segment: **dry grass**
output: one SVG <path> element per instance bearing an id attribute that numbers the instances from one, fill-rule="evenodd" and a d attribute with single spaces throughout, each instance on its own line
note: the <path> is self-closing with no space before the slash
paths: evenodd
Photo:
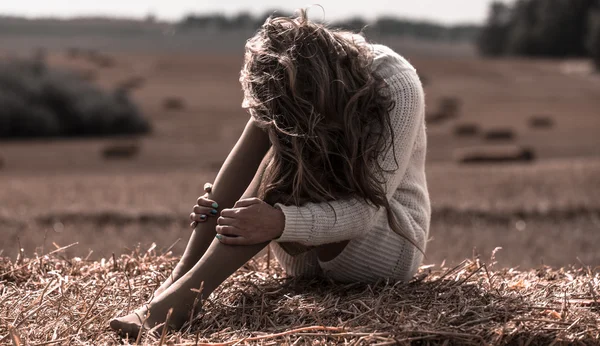
<path id="1" fill-rule="evenodd" d="M 418 343 L 423 344 L 497 345 L 514 344 L 543 345 L 554 343 L 595 344 L 600 341 L 599 290 L 600 272 L 590 268 L 542 268 L 524 272 L 512 269 L 495 269 L 493 255 L 489 266 L 477 259 L 465 261 L 453 268 L 423 267 L 415 279 L 408 284 L 388 282 L 373 284 L 338 284 L 322 280 L 297 280 L 285 278 L 278 266 L 263 256 L 251 262 L 228 279 L 205 303 L 205 309 L 181 331 L 166 336 L 164 342 L 174 345 L 193 345 L 211 342 L 223 345 L 255 343 L 268 344 L 370 344 L 385 345 Z M 26 258 L 21 255 L 15 261 L 5 257 L 0 263 L 0 343 L 38 345 L 63 344 L 79 345 L 96 344 L 113 344 L 121 341 L 108 328 L 107 322 L 114 316 L 129 312 L 147 299 L 156 286 L 169 272 L 177 259 L 168 254 L 159 254 L 153 247 L 146 251 L 138 249 L 129 255 L 93 262 L 78 258 L 62 258 L 60 248 L 46 255 Z M 160 341 L 144 333 L 138 343 L 157 345 Z"/>

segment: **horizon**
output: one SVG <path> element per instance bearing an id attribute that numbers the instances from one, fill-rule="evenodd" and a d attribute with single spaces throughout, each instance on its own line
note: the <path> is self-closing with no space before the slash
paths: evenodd
<path id="1" fill-rule="evenodd" d="M 447 25 L 466 24 L 482 24 L 487 16 L 489 4 L 495 0 L 460 0 L 440 3 L 435 0 L 422 0 L 418 2 L 402 0 L 393 2 L 384 0 L 371 0 L 369 8 L 363 8 L 354 3 L 337 6 L 344 3 L 340 0 L 332 0 L 320 2 L 323 9 L 300 1 L 290 1 L 284 6 L 273 0 L 266 0 L 256 4 L 248 0 L 224 0 L 217 3 L 201 4 L 196 1 L 186 0 L 172 0 L 167 7 L 161 0 L 146 0 L 147 6 L 136 6 L 133 2 L 122 2 L 114 0 L 107 0 L 102 5 L 88 0 L 81 0 L 74 4 L 66 0 L 56 0 L 51 7 L 45 1 L 31 0 L 21 0 L 23 1 L 0 4 L 0 17 L 18 17 L 30 19 L 56 19 L 105 18 L 142 20 L 150 15 L 154 16 L 157 20 L 171 22 L 180 20 L 191 14 L 201 15 L 220 14 L 231 16 L 246 12 L 256 16 L 271 10 L 291 12 L 298 8 L 309 7 L 309 15 L 331 21 L 345 20 L 358 17 L 370 21 L 380 17 L 388 16 L 418 21 L 434 22 Z M 429 10 L 436 7 L 435 13 Z"/>

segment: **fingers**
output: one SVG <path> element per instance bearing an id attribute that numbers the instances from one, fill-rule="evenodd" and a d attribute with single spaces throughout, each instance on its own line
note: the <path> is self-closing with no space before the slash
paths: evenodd
<path id="1" fill-rule="evenodd" d="M 218 203 L 213 200 L 206 198 L 208 197 L 202 196 L 200 197 L 199 197 L 197 201 L 197 205 L 205 207 L 208 207 L 216 209 L 219 207 Z"/>
<path id="2" fill-rule="evenodd" d="M 193 213 L 198 214 L 203 214 L 209 216 L 214 216 L 218 214 L 218 211 L 215 209 L 211 207 L 207 207 L 197 205 L 193 207 Z"/>
<path id="3" fill-rule="evenodd" d="M 222 217 L 231 218 L 235 218 L 239 215 L 240 211 L 239 209 L 231 209 L 227 208 L 229 209 L 223 209 L 220 214 Z"/>
<path id="4" fill-rule="evenodd" d="M 240 236 L 236 237 L 232 237 L 220 234 L 217 234 L 216 237 L 222 244 L 231 245 L 248 245 L 251 243 L 245 238 Z"/>
<path id="5" fill-rule="evenodd" d="M 220 215 L 224 217 L 231 218 L 242 219 L 248 216 L 251 211 L 247 207 L 260 203 L 264 203 L 260 199 L 256 198 L 252 198 L 250 199 L 244 199 L 237 202 L 233 208 L 226 208 L 221 210 Z"/>
<path id="6" fill-rule="evenodd" d="M 248 198 L 239 200 L 235 203 L 234 208 L 248 207 L 248 206 L 256 204 L 259 204 L 263 202 L 261 199 L 253 197 L 254 198 Z"/>
<path id="7" fill-rule="evenodd" d="M 210 216 L 215 216 L 219 213 L 218 212 L 217 210 L 209 207 L 205 207 L 197 205 L 193 207 L 193 211 L 190 215 L 190 219 L 192 222 L 192 224 L 190 224 L 190 227 L 195 228 L 197 225 L 197 223 L 205 222 L 208 218 Z"/>
<path id="8" fill-rule="evenodd" d="M 210 183 L 208 182 L 204 184 L 203 190 L 208 193 L 210 193 L 212 190 L 213 185 Z"/>
<path id="9" fill-rule="evenodd" d="M 239 225 L 239 220 L 234 218 L 227 217 L 223 217 L 223 215 L 221 215 L 217 220 L 217 225 L 220 225 L 225 226 L 225 225 L 237 227 L 238 223 Z"/>
<path id="10" fill-rule="evenodd" d="M 230 225 L 217 225 L 215 228 L 216 232 L 220 235 L 229 236 L 238 236 L 242 233 L 240 229 L 234 226 Z"/>
<path id="11" fill-rule="evenodd" d="M 191 213 L 190 216 L 190 220 L 193 222 L 199 223 L 204 222 L 207 220 L 208 216 L 205 214 L 201 214 Z"/>
<path id="12" fill-rule="evenodd" d="M 205 222 L 209 216 L 216 216 L 218 213 L 218 203 L 204 196 L 200 196 L 197 201 L 198 204 L 193 207 L 193 211 L 190 215 L 190 220 L 193 221 L 190 227 L 195 228 L 199 222 Z M 213 187 L 211 185 L 209 188 Z"/>

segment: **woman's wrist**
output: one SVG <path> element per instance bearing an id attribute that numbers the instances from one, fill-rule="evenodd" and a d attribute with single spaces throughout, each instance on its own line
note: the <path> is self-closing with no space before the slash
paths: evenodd
<path id="1" fill-rule="evenodd" d="M 275 214 L 276 216 L 274 221 L 276 225 L 276 228 L 279 232 L 275 238 L 272 240 L 276 240 L 280 238 L 285 230 L 285 221 L 286 221 L 284 212 L 279 208 L 276 206 L 272 207 L 277 211 Z"/>

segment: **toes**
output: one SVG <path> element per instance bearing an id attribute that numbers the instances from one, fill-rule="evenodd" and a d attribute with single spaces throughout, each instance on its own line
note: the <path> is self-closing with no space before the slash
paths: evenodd
<path id="1" fill-rule="evenodd" d="M 109 325 L 111 329 L 118 333 L 122 337 L 127 337 L 131 339 L 136 339 L 140 329 L 140 326 L 134 323 L 129 323 L 126 321 L 117 318 L 110 321 Z"/>
<path id="2" fill-rule="evenodd" d="M 123 337 L 127 334 L 131 334 L 130 332 L 131 326 L 120 319 L 112 319 L 109 324 L 111 329 L 121 336 Z"/>
<path id="3" fill-rule="evenodd" d="M 118 319 L 112 319 L 109 324 L 111 329 L 115 330 L 113 331 L 118 331 L 122 329 L 122 327 L 123 323 Z"/>

